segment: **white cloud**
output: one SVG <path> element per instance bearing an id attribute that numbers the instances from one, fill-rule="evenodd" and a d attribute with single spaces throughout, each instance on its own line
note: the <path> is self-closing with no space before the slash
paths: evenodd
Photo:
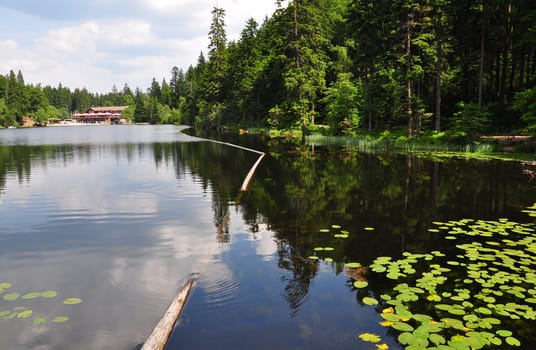
<path id="1" fill-rule="evenodd" d="M 113 85 L 120 86 L 126 83 L 132 88 L 139 87 L 143 89 L 148 87 L 153 77 L 169 79 L 171 69 L 174 65 L 186 70 L 190 64 L 195 64 L 201 51 L 206 52 L 212 8 L 216 5 L 226 10 L 227 35 L 229 40 L 237 40 L 247 20 L 253 16 L 260 24 L 264 17 L 271 14 L 275 8 L 274 0 L 253 1 L 239 0 L 141 0 L 128 2 L 104 0 L 78 3 L 57 0 L 46 6 L 36 6 L 30 1 L 4 1 L 0 6 L 0 15 L 3 19 L 0 28 L 0 73 L 5 74 L 11 70 L 23 72 L 26 82 L 30 83 L 56 86 L 60 82 L 72 89 L 86 86 L 90 91 L 103 92 L 109 91 Z"/>

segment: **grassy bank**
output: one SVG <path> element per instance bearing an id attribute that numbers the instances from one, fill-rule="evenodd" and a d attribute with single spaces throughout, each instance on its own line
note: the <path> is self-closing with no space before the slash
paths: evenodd
<path id="1" fill-rule="evenodd" d="M 521 143 L 510 143 L 517 138 L 509 136 L 503 138 L 493 137 L 481 138 L 471 141 L 461 138 L 455 138 L 444 133 L 432 133 L 409 139 L 401 132 L 394 132 L 370 133 L 351 136 L 335 136 L 322 134 L 322 130 L 315 130 L 312 134 L 305 137 L 306 145 L 342 147 L 350 147 L 355 148 L 361 152 L 372 153 L 382 153 L 386 152 L 418 154 L 434 158 L 453 157 L 530 161 L 536 160 L 536 149 L 534 145 L 534 140 L 529 139 Z M 273 139 L 277 138 L 299 143 L 303 136 L 301 130 L 279 130 L 256 128 L 258 129 L 236 130 L 241 133 L 263 134 Z"/>

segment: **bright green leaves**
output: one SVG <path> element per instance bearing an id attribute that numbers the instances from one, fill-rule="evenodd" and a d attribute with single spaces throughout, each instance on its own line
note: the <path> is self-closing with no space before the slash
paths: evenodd
<path id="1" fill-rule="evenodd" d="M 42 296 L 40 292 L 31 292 L 33 293 L 28 293 L 22 296 L 21 299 L 26 300 L 36 299 Z"/>
<path id="2" fill-rule="evenodd" d="M 513 336 L 513 332 L 505 327 L 509 320 L 536 321 L 536 274 L 533 269 L 536 264 L 536 241 L 534 224 L 519 224 L 504 218 L 494 221 L 463 219 L 465 220 L 433 223 L 440 227 L 428 229 L 430 233 L 448 235 L 445 239 L 452 239 L 459 242 L 455 247 L 459 252 L 446 254 L 437 250 L 427 254 L 415 254 L 407 252 L 398 260 L 385 256 L 376 258 L 369 267 L 371 272 L 383 275 L 386 280 L 399 281 L 390 294 L 381 294 L 381 304 L 391 305 L 380 314 L 383 320 L 380 324 L 399 332 L 398 341 L 408 350 L 433 346 L 437 349 L 480 349 L 490 346 L 500 346 L 505 343 L 511 346 L 521 346 L 521 341 Z M 426 305 L 427 314 L 411 314 L 413 309 L 422 310 L 422 305 Z M 353 286 L 364 286 L 356 281 Z M 364 303 L 369 296 L 362 299 Z"/>
<path id="3" fill-rule="evenodd" d="M 351 81 L 352 75 L 348 73 L 340 73 L 333 85 L 326 90 L 325 96 L 322 101 L 326 103 L 327 121 L 334 134 L 354 135 L 357 131 L 360 123 L 360 117 L 358 111 L 358 106 L 359 88 Z"/>
<path id="4" fill-rule="evenodd" d="M 11 287 L 11 284 L 9 283 L 0 283 L 0 294 L 4 293 L 5 291 Z"/>
<path id="5" fill-rule="evenodd" d="M 30 303 L 34 303 L 40 299 L 39 303 L 49 303 L 48 299 L 52 300 L 57 297 L 58 293 L 53 290 L 48 290 L 43 292 L 33 292 L 22 294 L 17 292 L 13 292 L 4 294 L 2 300 L 9 303 L 16 301 L 18 302 L 23 301 Z M 34 316 L 35 312 L 25 307 L 18 306 L 8 310 L 0 311 L 0 319 L 28 319 Z M 66 298 L 61 303 L 65 305 L 76 305 L 82 303 L 81 298 Z M 46 323 L 48 319 L 42 316 L 37 316 L 33 319 L 32 323 L 37 326 Z M 68 321 L 70 317 L 64 316 L 56 316 L 50 320 L 54 323 L 63 323 Z M 0 283 L 0 294 L 6 292 L 7 289 L 11 288 L 11 283 Z"/>
<path id="6" fill-rule="evenodd" d="M 52 319 L 53 324 L 54 323 L 64 323 L 68 321 L 69 319 L 69 317 L 65 316 L 57 316 Z"/>
<path id="7" fill-rule="evenodd" d="M 358 335 L 358 337 L 362 340 L 366 342 L 375 343 L 376 349 L 379 350 L 388 350 L 389 346 L 388 345 L 384 343 L 380 344 L 376 344 L 381 341 L 381 337 L 378 335 L 371 333 L 363 333 Z"/>
<path id="8" fill-rule="evenodd" d="M 522 212 L 527 214 L 531 217 L 535 218 L 536 216 L 536 202 L 535 204 L 522 211 Z M 536 89 L 531 89 L 535 91 L 536 91 Z"/>
<path id="9" fill-rule="evenodd" d="M 333 251 L 336 249 L 332 247 L 324 247 L 323 250 L 326 251 Z"/>
<path id="10" fill-rule="evenodd" d="M 18 293 L 9 293 L 4 295 L 3 299 L 7 301 L 12 301 L 17 300 L 20 296 L 20 294 Z"/>
<path id="11" fill-rule="evenodd" d="M 47 319 L 44 317 L 37 317 L 33 320 L 33 324 L 35 325 L 39 325 L 44 324 L 47 322 Z"/>
<path id="12" fill-rule="evenodd" d="M 31 310 L 24 310 L 26 311 L 22 311 L 16 316 L 19 318 L 26 318 L 30 317 L 33 313 L 33 311 Z"/>
<path id="13" fill-rule="evenodd" d="M 52 290 L 48 290 L 50 291 L 46 291 L 41 293 L 41 297 L 46 298 L 55 298 L 57 296 L 57 292 Z"/>
<path id="14" fill-rule="evenodd" d="M 363 333 L 359 335 L 359 338 L 363 340 L 364 341 L 375 343 L 377 343 L 381 341 L 381 337 L 375 334 L 369 333 Z"/>
<path id="15" fill-rule="evenodd" d="M 380 302 L 376 299 L 372 297 L 364 297 L 362 300 L 362 302 L 366 305 L 372 306 L 373 305 L 378 305 L 379 303 Z"/>
<path id="16" fill-rule="evenodd" d="M 82 303 L 82 300 L 78 298 L 66 298 L 62 303 L 66 305 L 74 305 Z"/>
<path id="17" fill-rule="evenodd" d="M 355 281 L 353 284 L 354 287 L 358 289 L 364 288 L 368 286 L 369 283 L 366 281 Z"/>
<path id="18" fill-rule="evenodd" d="M 329 227 L 325 227 L 318 230 L 318 239 L 324 241 L 330 236 L 325 234 L 331 234 L 332 237 L 338 239 L 346 239 L 350 237 L 350 232 L 346 230 L 342 229 L 341 225 L 334 224 Z M 325 262 L 335 262 L 334 258 L 329 253 L 336 253 L 337 249 L 333 246 L 320 246 L 320 245 L 313 248 L 314 254 L 309 256 L 309 260 L 314 261 L 322 260 Z M 350 268 L 356 268 L 361 267 L 361 264 L 357 262 L 353 262 L 351 263 L 345 264 L 345 267 Z M 341 241 L 330 241 L 330 244 L 335 245 Z"/>
<path id="19" fill-rule="evenodd" d="M 368 267 L 358 262 L 348 262 L 344 264 L 345 274 L 352 278 L 351 286 L 356 289 L 362 304 L 369 307 L 387 306 L 381 314 L 381 325 L 399 333 L 398 340 L 408 350 L 430 347 L 438 349 L 480 349 L 490 346 L 520 346 L 521 342 L 509 328 L 511 320 L 536 321 L 536 274 L 533 270 L 536 263 L 536 241 L 534 224 L 519 224 L 503 218 L 495 221 L 473 220 L 469 219 L 434 223 L 439 227 L 428 230 L 434 235 L 439 234 L 456 240 L 449 253 L 436 250 L 426 253 L 404 252 L 399 259 L 388 256 L 376 257 Z M 338 244 L 325 240 L 324 235 L 319 235 L 320 245 L 313 249 L 315 253 L 309 259 L 318 260 L 323 255 L 322 259 L 327 262 L 334 261 L 334 256 L 338 251 Z M 383 283 L 392 283 L 393 287 L 379 296 L 372 294 L 376 277 L 369 280 L 367 274 L 378 274 Z M 335 238 L 345 238 L 351 234 L 337 225 L 333 225 L 328 228 L 319 230 L 319 234 L 328 234 Z M 381 338 L 364 332 L 360 337 L 364 341 L 379 343 Z M 374 230 L 364 227 L 362 233 Z M 378 349 L 388 345 L 377 344 Z"/>
<path id="20" fill-rule="evenodd" d="M 348 268 L 358 268 L 362 266 L 360 263 L 356 262 L 351 262 L 353 263 L 346 263 L 344 266 Z"/>
<path id="21" fill-rule="evenodd" d="M 442 298 L 440 298 L 442 297 L 436 294 L 431 294 L 427 296 L 427 300 L 429 301 L 440 302 Z"/>
<path id="22" fill-rule="evenodd" d="M 394 329 L 404 332 L 411 332 L 415 329 L 412 326 L 406 323 L 402 322 L 395 322 L 390 326 Z"/>
<path id="23" fill-rule="evenodd" d="M 429 338 L 430 342 L 431 342 L 437 345 L 445 344 L 446 343 L 446 339 L 442 336 L 438 334 L 430 334 Z"/>

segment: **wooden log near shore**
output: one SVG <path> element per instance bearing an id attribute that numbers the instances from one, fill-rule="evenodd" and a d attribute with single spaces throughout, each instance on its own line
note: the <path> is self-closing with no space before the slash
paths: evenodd
<path id="1" fill-rule="evenodd" d="M 189 296 L 194 283 L 191 279 L 183 286 L 164 314 L 161 319 L 145 342 L 141 350 L 163 350 L 167 343 L 172 332 L 174 326 L 180 315 Z"/>

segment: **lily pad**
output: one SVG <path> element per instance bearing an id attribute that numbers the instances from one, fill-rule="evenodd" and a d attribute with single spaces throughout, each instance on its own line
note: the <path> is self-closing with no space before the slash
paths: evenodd
<path id="1" fill-rule="evenodd" d="M 57 292 L 53 290 L 49 290 L 41 293 L 41 297 L 46 298 L 55 298 L 57 296 Z"/>
<path id="2" fill-rule="evenodd" d="M 441 296 L 440 296 L 436 294 L 432 294 L 427 296 L 427 300 L 432 301 L 438 302 L 442 300 Z"/>
<path id="3" fill-rule="evenodd" d="M 522 344 L 521 343 L 517 338 L 511 337 L 507 337 L 505 340 L 507 344 L 518 347 Z"/>
<path id="4" fill-rule="evenodd" d="M 36 299 L 42 296 L 40 292 L 31 292 L 33 293 L 28 293 L 22 296 L 21 299 L 27 300 Z"/>
<path id="5" fill-rule="evenodd" d="M 409 324 L 402 322 L 395 322 L 391 327 L 399 331 L 406 332 L 410 332 L 414 331 L 414 328 Z"/>
<path id="6" fill-rule="evenodd" d="M 69 317 L 65 316 L 57 316 L 52 319 L 52 322 L 57 323 L 63 323 L 68 321 L 69 319 Z"/>
<path id="7" fill-rule="evenodd" d="M 445 344 L 446 343 L 446 339 L 442 336 L 438 334 L 430 334 L 429 340 L 433 343 L 437 345 Z"/>
<path id="8" fill-rule="evenodd" d="M 9 283 L 3 282 L 5 283 L 0 283 L 0 294 L 3 293 L 3 292 L 11 287 L 11 283 Z"/>
<path id="9" fill-rule="evenodd" d="M 20 294 L 18 293 L 10 293 L 5 295 L 4 295 L 3 299 L 7 301 L 12 301 L 17 300 L 20 296 Z"/>
<path id="10" fill-rule="evenodd" d="M 353 284 L 354 287 L 359 289 L 364 288 L 368 286 L 368 282 L 366 281 L 355 281 Z"/>
<path id="11" fill-rule="evenodd" d="M 43 324 L 47 322 L 47 319 L 44 317 L 36 317 L 33 321 L 33 323 L 34 325 L 38 325 Z"/>
<path id="12" fill-rule="evenodd" d="M 364 297 L 362 300 L 362 302 L 366 305 L 372 306 L 373 305 L 378 305 L 379 303 L 380 302 L 376 299 L 372 297 Z"/>
<path id="13" fill-rule="evenodd" d="M 417 339 L 413 334 L 408 332 L 403 332 L 405 333 L 401 333 L 398 337 L 398 341 L 403 345 L 411 345 L 416 344 L 418 340 Z"/>
<path id="14" fill-rule="evenodd" d="M 19 318 L 24 318 L 22 319 L 30 317 L 33 313 L 33 311 L 31 310 L 26 310 L 21 312 L 16 316 Z"/>
<path id="15" fill-rule="evenodd" d="M 73 305 L 82 303 L 82 300 L 78 298 L 66 298 L 62 303 L 66 305 Z"/>
<path id="16" fill-rule="evenodd" d="M 352 262 L 350 263 L 346 263 L 344 266 L 348 268 L 358 268 L 362 266 L 360 263 L 356 262 Z"/>
<path id="17" fill-rule="evenodd" d="M 369 333 L 363 333 L 359 335 L 359 338 L 364 341 L 375 343 L 377 343 L 381 341 L 381 337 L 375 334 Z"/>
<path id="18" fill-rule="evenodd" d="M 496 334 L 502 337 L 509 337 L 513 335 L 512 331 L 508 330 L 500 330 L 496 331 Z"/>

